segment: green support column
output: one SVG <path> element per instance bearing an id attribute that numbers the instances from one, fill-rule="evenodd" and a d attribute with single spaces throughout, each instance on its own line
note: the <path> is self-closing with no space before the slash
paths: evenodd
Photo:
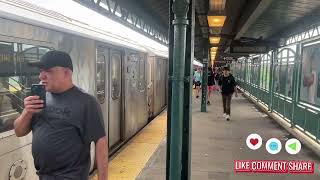
<path id="1" fill-rule="evenodd" d="M 184 96 L 184 108 L 183 127 L 183 131 L 182 154 L 182 173 L 181 180 L 190 180 L 191 158 L 191 140 L 192 118 L 192 82 L 193 70 L 194 48 L 194 40 L 195 18 L 195 11 L 194 0 L 190 0 L 189 10 L 188 15 L 188 19 L 192 20 L 189 26 L 187 26 L 187 36 L 186 49 L 185 72 L 185 76 L 188 81 L 185 81 Z"/>
<path id="2" fill-rule="evenodd" d="M 171 89 L 168 90 L 171 91 L 171 96 L 169 102 L 172 103 L 169 110 L 170 116 L 170 133 L 170 145 L 169 180 L 181 180 L 182 166 L 182 149 L 183 129 L 184 107 L 184 97 L 185 79 L 186 40 L 186 33 L 188 22 L 187 18 L 189 7 L 189 0 L 172 0 L 172 10 L 174 17 L 172 23 L 174 31 L 173 38 L 173 46 L 171 50 L 173 51 L 172 58 L 168 58 L 173 61 L 172 68 L 172 76 L 168 78 L 171 83 Z M 169 42 L 172 43 L 172 38 Z"/>
<path id="3" fill-rule="evenodd" d="M 245 56 L 244 65 L 244 88 L 243 86 L 244 91 L 248 92 L 248 83 L 247 78 L 248 80 L 247 75 L 248 77 L 247 73 L 248 69 L 247 71 L 248 65 L 247 66 L 248 62 L 248 61 L 246 57 Z"/>
<path id="4" fill-rule="evenodd" d="M 172 94 L 172 90 L 171 92 L 172 86 L 172 81 L 170 80 L 168 80 L 168 96 L 167 103 L 168 101 L 167 108 L 167 142 L 166 161 L 166 180 L 169 180 L 170 162 L 170 154 L 171 134 L 171 114 Z M 169 58 L 168 69 L 169 69 L 168 73 L 168 77 L 172 77 L 173 75 L 173 40 L 174 34 L 173 27 L 172 23 L 169 23 L 169 28 L 168 32 L 169 38 Z M 171 8 L 173 3 L 173 0 L 169 0 L 169 22 L 171 22 L 174 20 L 174 16 Z"/>
<path id="5" fill-rule="evenodd" d="M 201 112 L 206 112 L 207 110 L 207 90 L 208 74 L 208 63 L 207 59 L 205 59 L 203 60 L 203 64 L 202 81 L 202 86 L 201 84 L 202 91 L 201 108 Z"/>
<path id="6" fill-rule="evenodd" d="M 269 73 L 270 77 L 269 86 L 270 92 L 269 90 L 270 94 L 270 103 L 268 108 L 271 113 L 273 110 L 273 103 L 274 97 L 273 99 L 274 93 L 274 78 L 275 64 L 275 60 L 277 59 L 276 55 L 277 57 L 277 50 L 273 50 L 272 53 L 271 57 L 270 74 Z"/>

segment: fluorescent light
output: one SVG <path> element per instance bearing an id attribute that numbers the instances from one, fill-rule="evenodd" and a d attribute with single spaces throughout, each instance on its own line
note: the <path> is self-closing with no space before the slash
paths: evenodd
<path id="1" fill-rule="evenodd" d="M 223 27 L 226 17 L 227 16 L 207 16 L 207 20 L 208 20 L 209 27 Z"/>

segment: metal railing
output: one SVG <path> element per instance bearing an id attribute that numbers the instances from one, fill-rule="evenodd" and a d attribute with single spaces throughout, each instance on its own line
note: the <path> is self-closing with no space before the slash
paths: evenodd
<path id="1" fill-rule="evenodd" d="M 269 82 L 268 88 L 264 88 L 260 86 L 260 79 L 256 82 L 252 80 L 252 76 L 245 78 L 245 73 L 242 71 L 252 73 L 248 65 L 252 62 L 248 61 L 244 61 L 240 62 L 239 61 L 240 65 L 236 63 L 232 64 L 233 68 L 233 73 L 241 89 L 246 92 L 254 99 L 258 102 L 263 104 L 267 107 L 269 111 L 277 114 L 285 120 L 289 122 L 293 128 L 298 129 L 315 141 L 315 142 L 320 143 L 320 108 L 315 105 L 305 102 L 301 101 L 301 93 L 299 92 L 301 84 L 301 63 L 302 63 L 300 54 L 298 54 L 298 50 L 293 62 L 293 73 L 288 73 L 288 68 L 289 67 L 285 67 L 287 74 L 280 74 L 280 71 L 276 71 L 277 62 L 276 56 L 273 56 L 271 61 L 270 68 L 270 73 L 263 74 Z M 280 82 L 285 82 L 285 90 L 277 89 L 276 90 L 275 85 L 278 78 Z M 288 85 L 292 85 L 291 86 L 292 93 L 287 93 Z M 260 76 L 261 71 L 258 71 L 254 76 Z M 244 69 L 235 68 L 236 66 L 244 67 Z M 282 75 L 285 79 L 285 81 L 279 78 Z M 290 84 L 288 84 L 288 80 L 290 78 L 292 79 Z M 273 52 L 277 55 L 277 51 Z M 286 64 L 288 66 L 291 64 Z"/>

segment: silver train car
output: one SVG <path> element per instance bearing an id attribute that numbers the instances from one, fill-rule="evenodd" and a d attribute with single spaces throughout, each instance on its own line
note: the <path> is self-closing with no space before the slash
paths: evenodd
<path id="1" fill-rule="evenodd" d="M 37 70 L 27 66 L 27 61 L 39 59 L 45 53 L 51 49 L 62 50 L 70 54 L 74 65 L 73 79 L 75 84 L 97 98 L 103 111 L 105 128 L 109 139 L 109 151 L 114 152 L 144 127 L 149 121 L 163 110 L 167 103 L 167 80 L 168 62 L 166 52 L 160 53 L 155 49 L 143 46 L 136 42 L 89 27 L 84 24 L 75 23 L 65 16 L 28 4 L 24 4 L 17 0 L 0 0 L 0 180 L 34 180 L 38 178 L 35 172 L 31 151 L 32 133 L 27 136 L 19 138 L 15 136 L 12 124 L 23 108 L 23 100 L 30 88 L 31 84 L 39 82 Z M 91 170 L 95 170 L 94 153 L 94 144 L 91 143 Z"/>

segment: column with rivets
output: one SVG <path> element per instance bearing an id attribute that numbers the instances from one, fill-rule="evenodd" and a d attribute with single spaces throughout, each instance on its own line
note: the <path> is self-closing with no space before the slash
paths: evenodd
<path id="1" fill-rule="evenodd" d="M 169 91 L 170 98 L 168 102 L 171 103 L 168 112 L 168 117 L 170 120 L 170 129 L 167 130 L 170 131 L 170 135 L 169 139 L 170 143 L 169 148 L 169 162 L 168 164 L 170 167 L 167 172 L 170 175 L 166 176 L 171 180 L 180 180 L 182 176 L 182 153 L 183 131 L 184 105 L 184 99 L 185 81 L 190 80 L 185 78 L 186 43 L 187 39 L 186 37 L 187 27 L 189 23 L 187 14 L 188 15 L 190 0 L 172 0 L 172 5 L 170 10 L 171 16 L 173 12 L 173 20 L 171 26 L 174 28 L 170 30 L 173 34 L 170 38 L 169 42 L 172 46 L 170 46 L 169 53 L 169 59 L 172 70 L 170 73 L 169 81 L 170 87 Z"/>

